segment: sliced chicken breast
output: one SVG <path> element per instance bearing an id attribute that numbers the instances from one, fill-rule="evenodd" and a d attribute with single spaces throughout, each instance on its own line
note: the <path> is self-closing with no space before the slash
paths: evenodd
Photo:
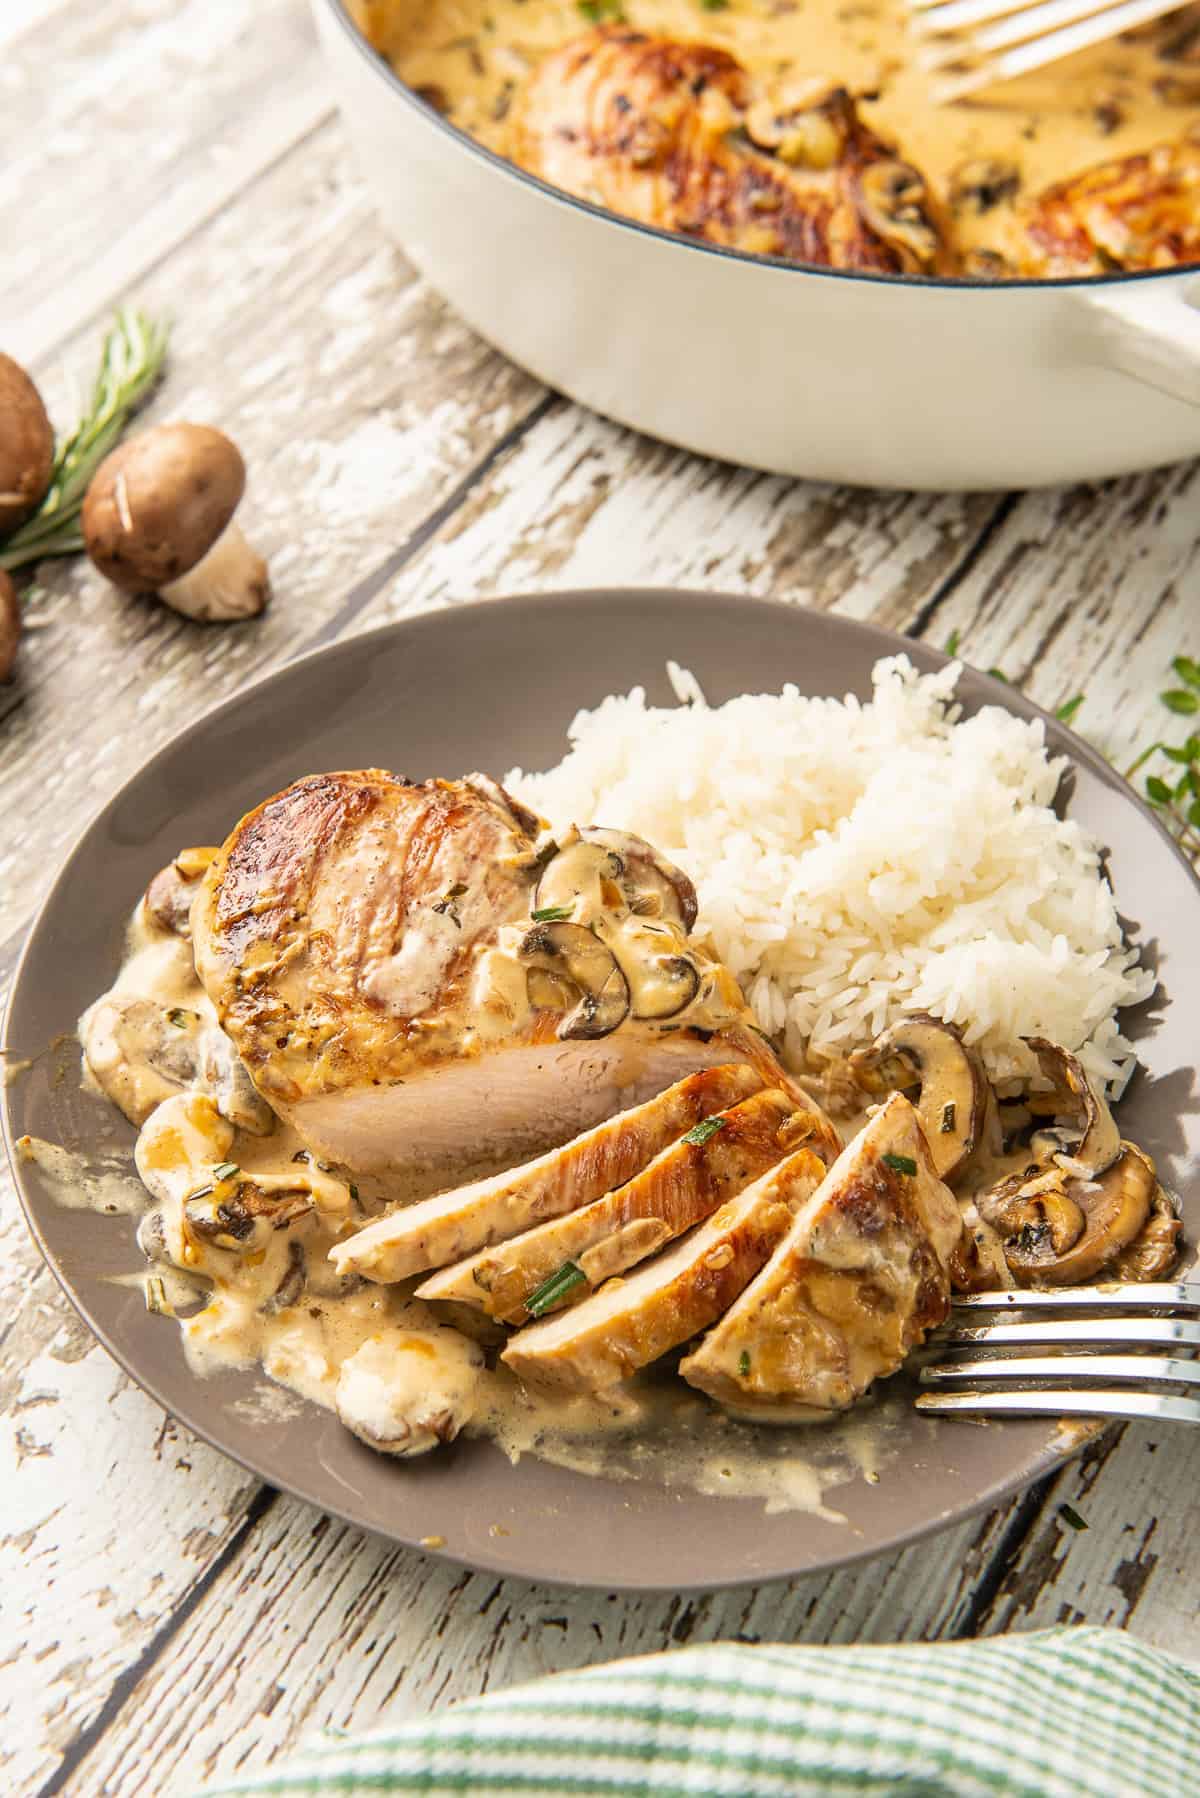
<path id="1" fill-rule="evenodd" d="M 846 1408 L 877 1379 L 895 1372 L 907 1356 L 948 1313 L 950 1293 L 949 1265 L 963 1231 L 956 1199 L 934 1174 L 928 1147 L 914 1108 L 901 1094 L 892 1095 L 837 1160 L 765 1267 L 679 1370 L 686 1380 L 734 1410 L 783 1420 Z"/>
<path id="2" fill-rule="evenodd" d="M 553 842 L 540 821 L 485 776 L 413 783 L 378 769 L 308 777 L 263 803 L 240 822 L 213 859 L 191 910 L 196 970 L 256 1088 L 321 1157 L 357 1169 L 401 1172 L 410 1191 L 432 1190 L 466 1165 L 479 1168 L 528 1159 L 699 1069 L 735 1061 L 756 1067 L 769 1085 L 789 1082 L 753 1022 L 735 978 L 690 937 L 697 910 L 690 880 L 641 839 L 617 831 L 569 831 Z"/>
<path id="3" fill-rule="evenodd" d="M 792 1098 L 778 1089 L 759 1093 L 706 1121 L 656 1157 L 638 1176 L 591 1204 L 436 1274 L 417 1290 L 421 1298 L 466 1304 L 502 1322 L 521 1324 L 529 1317 L 525 1302 L 553 1276 L 564 1274 L 564 1297 L 579 1297 L 640 1261 L 712 1213 L 811 1134 L 811 1113 L 797 1111 Z"/>
<path id="4" fill-rule="evenodd" d="M 631 1375 L 707 1327 L 725 1312 L 766 1261 L 790 1226 L 797 1209 L 813 1194 L 826 1174 L 825 1164 L 810 1149 L 800 1149 L 763 1175 L 675 1245 L 624 1278 L 614 1278 L 582 1303 L 526 1327 L 513 1337 L 501 1358 L 527 1383 L 570 1392 L 599 1391 Z"/>
<path id="5" fill-rule="evenodd" d="M 699 1121 L 738 1102 L 762 1086 L 758 1076 L 744 1064 L 728 1064 L 693 1074 L 643 1104 L 620 1113 L 562 1146 L 514 1169 L 429 1198 L 384 1216 L 330 1252 L 339 1272 L 353 1272 L 382 1283 L 398 1281 L 422 1271 L 443 1266 L 587 1204 L 622 1185 Z"/>

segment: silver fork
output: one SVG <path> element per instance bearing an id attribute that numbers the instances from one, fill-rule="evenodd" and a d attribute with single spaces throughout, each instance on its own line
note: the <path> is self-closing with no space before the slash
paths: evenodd
<path id="1" fill-rule="evenodd" d="M 1183 0 L 1037 0 L 908 0 L 912 26 L 923 42 L 918 57 L 927 68 L 946 72 L 935 88 L 935 101 L 948 104 L 991 84 L 1011 79 L 1180 9 Z"/>
<path id="2" fill-rule="evenodd" d="M 921 1384 L 930 1388 L 915 1400 L 919 1410 L 938 1413 L 1031 1414 L 1147 1419 L 1200 1424 L 1200 1278 L 1181 1282 L 1134 1284 L 1074 1289 L 997 1291 L 955 1298 L 951 1319 L 928 1339 L 926 1351 L 937 1357 L 920 1368 Z"/>

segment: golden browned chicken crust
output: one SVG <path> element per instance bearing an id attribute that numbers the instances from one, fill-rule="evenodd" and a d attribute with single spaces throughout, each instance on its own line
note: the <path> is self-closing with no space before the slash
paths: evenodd
<path id="1" fill-rule="evenodd" d="M 929 272 L 944 260 L 943 240 L 923 177 L 866 127 L 845 89 L 835 88 L 782 107 L 760 98 L 750 74 L 727 52 L 705 44 L 672 41 L 616 26 L 600 27 L 542 59 L 513 111 L 509 150 L 514 161 L 558 187 L 645 223 L 742 251 L 822 266 L 890 272 Z"/>
<path id="2" fill-rule="evenodd" d="M 464 782 L 434 781 L 416 784 L 377 769 L 315 776 L 301 780 L 247 814 L 215 857 L 192 912 L 197 968 L 254 1081 L 276 1103 L 402 1073 L 429 1030 L 419 1020 L 462 1004 L 474 947 L 506 921 L 527 912 L 532 837 L 514 809 Z M 407 952 L 416 940 L 422 957 Z"/>
<path id="3" fill-rule="evenodd" d="M 197 972 L 256 1088 L 318 1154 L 358 1169 L 423 1170 L 430 1178 L 513 1162 L 563 1142 L 700 1068 L 728 1062 L 748 1064 L 770 1085 L 790 1084 L 768 1045 L 757 1033 L 737 981 L 691 936 L 696 896 L 685 876 L 641 839 L 614 831 L 565 832 L 557 843 L 537 819 L 486 776 L 412 783 L 378 769 L 321 775 L 298 781 L 246 815 L 214 858 L 191 908 L 190 924 Z M 811 1107 L 832 1160 L 839 1146 L 836 1131 Z"/>
<path id="4" fill-rule="evenodd" d="M 1047 188 L 1033 204 L 1025 224 L 1029 248 L 1025 273 L 1057 277 L 1164 268 L 1200 261 L 1200 134 L 1190 134 L 1179 141 L 1159 145 L 1147 152 L 1098 165 Z"/>

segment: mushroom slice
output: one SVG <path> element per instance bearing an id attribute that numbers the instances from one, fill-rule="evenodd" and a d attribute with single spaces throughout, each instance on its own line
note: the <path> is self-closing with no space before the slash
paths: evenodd
<path id="1" fill-rule="evenodd" d="M 1123 1143 L 1118 1158 L 1095 1179 L 1081 1178 L 1060 1166 L 1030 1169 L 1027 1174 L 1011 1176 L 976 1201 L 982 1217 L 1001 1234 L 1007 1264 L 1021 1285 L 1076 1285 L 1095 1278 L 1138 1238 L 1147 1222 L 1157 1186 L 1154 1164 L 1132 1143 Z"/>
<path id="2" fill-rule="evenodd" d="M 153 1001 L 131 996 L 109 995 L 88 1010 L 82 1025 L 83 1052 L 87 1069 L 107 1096 L 135 1126 L 143 1124 L 157 1106 L 192 1083 L 197 1075 L 199 1014 L 177 1008 L 167 1011 Z"/>
<path id="3" fill-rule="evenodd" d="M 1141 1231 L 1131 1244 L 1116 1257 L 1107 1272 L 1116 1281 L 1142 1282 L 1164 1279 L 1171 1271 L 1178 1257 L 1182 1226 L 1175 1207 L 1166 1189 L 1159 1184 L 1151 1201 L 1150 1214 Z"/>
<path id="4" fill-rule="evenodd" d="M 204 875 L 218 851 L 215 847 L 186 848 L 152 879 L 146 891 L 144 902 L 146 912 L 160 928 L 184 938 L 190 937 L 190 909 Z"/>
<path id="5" fill-rule="evenodd" d="M 617 1028 L 628 1015 L 630 1003 L 629 984 L 611 951 L 587 927 L 560 921 L 539 925 L 527 934 L 520 947 L 520 956 L 526 966 L 567 980 L 578 990 L 579 1000 L 558 1026 L 558 1038 L 601 1038 Z"/>
<path id="6" fill-rule="evenodd" d="M 547 828 L 546 821 L 515 798 L 504 786 L 489 775 L 477 772 L 465 777 L 463 783 L 507 812 L 519 829 L 532 839 L 537 839 Z"/>
<path id="7" fill-rule="evenodd" d="M 585 841 L 608 850 L 619 860 L 620 868 L 617 878 L 631 911 L 638 917 L 662 918 L 676 922 L 688 933 L 694 927 L 698 913 L 698 899 L 695 886 L 687 875 L 643 838 L 628 832 L 591 826 L 580 833 Z"/>
<path id="8" fill-rule="evenodd" d="M 1038 1131 L 1030 1145 L 1038 1161 L 1069 1157 L 1069 1173 L 1097 1176 L 1114 1162 L 1122 1150 L 1120 1132 L 1105 1101 L 1097 1094 L 1078 1060 L 1061 1047 L 1037 1036 L 1024 1039 L 1036 1056 L 1043 1075 L 1051 1083 L 1052 1093 L 1030 1092 L 1026 1098 L 1027 1107 L 1036 1114 L 1069 1119 L 1073 1128 Z"/>
<path id="9" fill-rule="evenodd" d="M 984 1125 L 988 1088 L 975 1056 L 967 1049 L 957 1028 L 928 1014 L 919 1013 L 904 1018 L 880 1035 L 870 1049 L 852 1054 L 849 1068 L 868 1091 L 903 1090 L 919 1083 L 920 1093 L 916 1108 L 929 1144 L 935 1172 L 944 1182 L 962 1171 L 976 1148 Z"/>
<path id="10" fill-rule="evenodd" d="M 433 1325 L 417 1330 L 387 1329 L 373 1336 L 341 1364 L 335 1395 L 335 1409 L 341 1422 L 365 1443 L 381 1452 L 401 1456 L 417 1455 L 454 1439 L 477 1410 L 484 1359 L 483 1350 L 451 1328 Z"/>
<path id="11" fill-rule="evenodd" d="M 690 956 L 678 952 L 678 931 L 674 927 L 639 923 L 630 919 L 611 939 L 629 986 L 631 1015 L 638 1020 L 660 1021 L 676 1016 L 696 999 L 701 984 L 700 973 Z"/>
<path id="12" fill-rule="evenodd" d="M 618 882 L 624 868 L 620 858 L 601 845 L 587 841 L 577 832 L 569 832 L 543 869 L 534 892 L 533 907 L 535 914 L 553 912 L 560 917 L 573 912 L 581 903 L 585 915 L 608 911 L 619 912 L 624 908 L 625 896 Z"/>
<path id="13" fill-rule="evenodd" d="M 884 158 L 868 164 L 862 169 L 859 179 L 860 201 L 865 222 L 898 256 L 907 272 L 928 271 L 936 262 L 940 249 L 939 237 L 931 221 L 928 209 L 928 191 L 924 178 L 915 167 L 898 159 Z"/>

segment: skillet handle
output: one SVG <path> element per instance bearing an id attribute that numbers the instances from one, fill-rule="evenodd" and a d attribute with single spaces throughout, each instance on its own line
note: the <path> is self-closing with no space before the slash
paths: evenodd
<path id="1" fill-rule="evenodd" d="M 1200 278 L 1180 281 L 1158 280 L 1136 283 L 1125 290 L 1077 292 L 1071 296 L 1077 328 L 1082 321 L 1090 360 L 1099 361 L 1192 406 L 1200 406 Z"/>

